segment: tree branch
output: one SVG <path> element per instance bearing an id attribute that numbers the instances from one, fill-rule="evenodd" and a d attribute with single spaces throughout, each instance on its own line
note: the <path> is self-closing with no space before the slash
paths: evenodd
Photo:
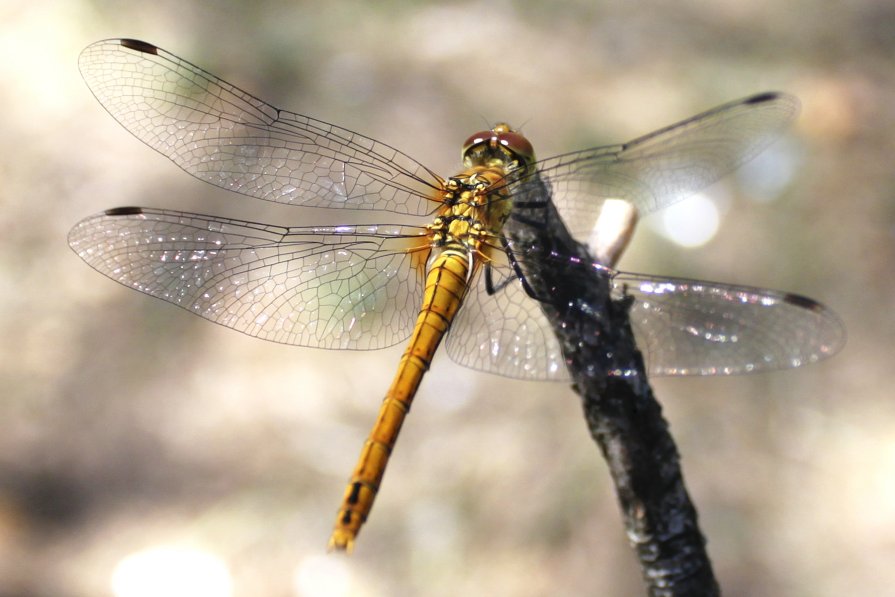
<path id="1" fill-rule="evenodd" d="M 612 296 L 609 274 L 594 266 L 586 248 L 571 237 L 556 212 L 545 186 L 536 178 L 516 194 L 514 212 L 505 228 L 520 256 L 518 262 L 530 291 L 537 297 L 558 338 L 577 393 L 581 396 L 588 428 L 607 461 L 614 482 L 628 537 L 638 556 L 650 596 L 711 596 L 720 594 L 705 547 L 705 541 L 698 526 L 696 511 L 690 500 L 683 481 L 677 449 L 647 379 L 643 358 L 636 346 L 628 315 L 629 299 Z"/>

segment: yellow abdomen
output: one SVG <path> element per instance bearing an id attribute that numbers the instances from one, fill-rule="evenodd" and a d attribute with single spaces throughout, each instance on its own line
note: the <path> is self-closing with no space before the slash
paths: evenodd
<path id="1" fill-rule="evenodd" d="M 428 369 L 437 347 L 447 331 L 460 306 L 477 261 L 471 258 L 469 251 L 461 245 L 451 245 L 435 257 L 427 274 L 423 303 L 407 347 L 400 361 L 397 373 L 384 399 L 375 425 L 364 445 L 357 464 L 346 489 L 329 544 L 330 549 L 351 550 L 354 540 L 370 511 L 401 426 L 424 374 Z"/>

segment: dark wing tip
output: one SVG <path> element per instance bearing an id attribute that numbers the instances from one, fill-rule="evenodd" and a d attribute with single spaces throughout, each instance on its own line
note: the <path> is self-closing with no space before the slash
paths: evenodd
<path id="1" fill-rule="evenodd" d="M 150 43 L 138 40 L 130 39 L 121 39 L 120 43 L 123 47 L 147 54 L 158 54 L 158 48 Z"/>
<path id="2" fill-rule="evenodd" d="M 743 103 L 749 105 L 759 104 L 778 99 L 782 95 L 778 92 L 763 92 L 750 97 L 746 99 Z"/>
<path id="3" fill-rule="evenodd" d="M 138 215 L 143 213 L 143 209 L 139 207 L 119 207 L 115 208 L 109 209 L 102 212 L 107 216 L 119 216 L 134 215 Z"/>
<path id="4" fill-rule="evenodd" d="M 796 294 L 786 294 L 783 298 L 784 302 L 810 311 L 819 312 L 824 310 L 824 307 L 819 303 L 807 297 Z"/>
<path id="5" fill-rule="evenodd" d="M 810 311 L 822 318 L 822 323 L 818 323 L 819 329 L 823 342 L 818 348 L 818 352 L 813 355 L 817 358 L 825 358 L 839 352 L 845 344 L 847 335 L 844 324 L 837 314 L 812 299 L 796 294 L 787 294 L 782 298 L 785 303 Z"/>

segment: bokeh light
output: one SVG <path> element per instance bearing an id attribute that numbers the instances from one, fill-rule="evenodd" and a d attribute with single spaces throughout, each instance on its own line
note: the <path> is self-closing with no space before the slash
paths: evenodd
<path id="1" fill-rule="evenodd" d="M 683 247 L 692 248 L 701 246 L 712 240 L 717 233 L 720 225 L 720 214 L 717 206 L 712 199 L 703 194 L 699 193 L 681 201 L 662 210 L 660 217 L 647 220 L 653 228 L 659 232 L 662 236 Z"/>
<path id="2" fill-rule="evenodd" d="M 111 580 L 112 592 L 117 597 L 230 597 L 232 593 L 231 577 L 227 568 L 221 559 L 208 552 L 188 548 L 164 546 L 158 546 L 136 552 L 125 557 L 116 565 Z"/>
<path id="3" fill-rule="evenodd" d="M 295 597 L 344 597 L 352 594 L 351 570 L 346 563 L 344 554 L 308 556 L 297 567 L 294 574 L 294 583 Z"/>

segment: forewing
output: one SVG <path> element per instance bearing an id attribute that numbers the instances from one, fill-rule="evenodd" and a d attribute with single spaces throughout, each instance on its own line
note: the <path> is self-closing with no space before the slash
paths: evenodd
<path id="1" fill-rule="evenodd" d="M 704 188 L 758 154 L 774 141 L 798 113 L 799 103 L 795 97 L 775 92 L 761 94 L 731 102 L 621 145 L 594 148 L 549 158 L 536 164 L 540 176 L 552 189 L 552 195 L 563 218 L 576 238 L 585 242 L 597 219 L 603 200 L 622 199 L 634 205 L 641 216 L 668 206 Z"/>
<path id="2" fill-rule="evenodd" d="M 372 349 L 393 345 L 409 336 L 422 299 L 424 265 L 429 248 L 424 228 L 401 226 L 278 227 L 204 215 L 142 208 L 119 208 L 83 220 L 69 233 L 69 244 L 76 253 L 96 270 L 124 285 L 179 306 L 209 320 L 259 338 L 292 345 L 340 349 Z"/>
<path id="3" fill-rule="evenodd" d="M 89 46 L 80 54 L 79 67 L 88 86 L 105 109 L 130 132 L 195 177 L 228 190 L 279 203 L 318 207 L 385 210 L 416 215 L 431 213 L 437 206 L 431 199 L 441 186 L 441 178 L 408 156 L 380 142 L 313 118 L 280 110 L 164 50 L 142 41 L 120 39 L 100 41 Z"/>
<path id="4" fill-rule="evenodd" d="M 648 369 L 653 375 L 724 375 L 796 367 L 831 356 L 841 348 L 845 339 L 844 327 L 835 313 L 813 300 L 797 295 L 770 290 L 683 279 L 663 278 L 623 273 L 616 276 L 613 281 L 616 292 L 635 298 L 629 314 L 638 346 L 646 358 Z"/>

